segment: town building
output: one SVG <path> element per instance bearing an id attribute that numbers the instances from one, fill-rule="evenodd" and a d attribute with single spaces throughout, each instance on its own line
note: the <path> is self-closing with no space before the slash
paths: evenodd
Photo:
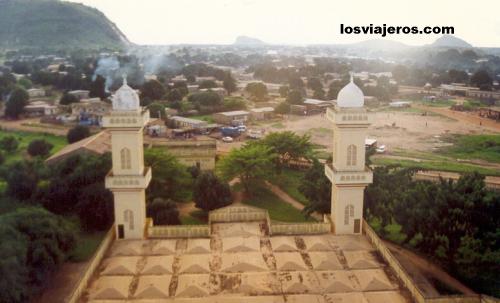
<path id="1" fill-rule="evenodd" d="M 200 130 L 206 129 L 207 125 L 208 127 L 208 122 L 201 120 L 195 119 L 179 116 L 173 116 L 168 118 L 169 123 L 172 123 L 172 126 L 175 128 L 187 129 Z"/>
<path id="2" fill-rule="evenodd" d="M 315 99 L 307 98 L 309 99 L 305 99 L 303 103 L 306 107 L 307 114 L 313 114 L 317 113 L 326 112 L 327 108 L 333 105 L 331 101 L 327 101 Z"/>
<path id="3" fill-rule="evenodd" d="M 36 98 L 45 97 L 46 95 L 46 93 L 44 89 L 38 88 L 30 88 L 32 89 L 28 89 L 27 91 L 30 98 Z"/>
<path id="4" fill-rule="evenodd" d="M 24 107 L 24 111 L 27 115 L 32 116 L 49 116 L 56 115 L 58 112 L 58 107 L 53 105 L 51 105 L 44 101 L 33 101 Z"/>
<path id="5" fill-rule="evenodd" d="M 270 119 L 274 117 L 274 108 L 272 107 L 259 107 L 261 108 L 256 108 L 250 109 L 250 116 L 252 120 L 263 120 Z"/>
<path id="6" fill-rule="evenodd" d="M 75 155 L 84 155 L 88 154 L 93 155 L 102 155 L 106 153 L 111 151 L 111 137 L 109 131 L 101 131 L 101 132 L 71 144 L 67 145 L 44 161 L 49 165 L 54 165 L 62 162 L 66 159 Z"/>
<path id="7" fill-rule="evenodd" d="M 101 125 L 103 116 L 108 114 L 111 110 L 111 106 L 109 103 L 102 101 L 98 98 L 92 98 L 90 99 L 83 99 L 79 102 L 73 103 L 71 105 L 71 113 L 73 117 L 76 117 L 77 121 L 82 124 L 93 125 Z"/>
<path id="8" fill-rule="evenodd" d="M 373 175 L 370 169 L 365 164 L 365 142 L 368 128 L 372 121 L 372 115 L 364 107 L 364 96 L 361 90 L 353 81 L 352 76 L 350 83 L 340 90 L 338 94 L 336 107 L 327 109 L 327 117 L 333 124 L 333 151 L 332 164 L 325 164 L 325 174 L 332 183 L 331 211 L 333 234 L 362 234 L 364 188 L 372 182 Z"/>
<path id="9" fill-rule="evenodd" d="M 213 118 L 216 123 L 217 123 L 236 126 L 237 125 L 243 125 L 248 121 L 250 113 L 247 111 L 239 110 L 237 111 L 221 112 L 213 114 Z"/>
<path id="10" fill-rule="evenodd" d="M 73 91 L 69 91 L 68 94 L 74 96 L 78 99 L 81 100 L 81 99 L 85 99 L 89 98 L 89 95 L 90 91 L 88 90 L 71 90 Z"/>
<path id="11" fill-rule="evenodd" d="M 218 94 L 221 98 L 224 98 L 226 95 L 226 90 L 224 88 L 220 87 L 217 87 L 213 88 L 199 89 L 199 92 L 214 92 Z"/>
<path id="12" fill-rule="evenodd" d="M 202 170 L 211 170 L 215 169 L 216 147 L 216 140 L 205 136 L 198 136 L 188 139 L 170 139 L 159 137 L 158 138 L 150 137 L 145 138 L 145 143 L 150 146 L 159 147 L 167 149 L 169 153 L 176 157 L 180 163 L 188 167 L 195 166 Z"/>

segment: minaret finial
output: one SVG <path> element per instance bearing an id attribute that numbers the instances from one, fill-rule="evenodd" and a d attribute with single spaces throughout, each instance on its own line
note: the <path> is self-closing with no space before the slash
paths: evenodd
<path id="1" fill-rule="evenodd" d="M 126 74 L 122 74 L 123 81 L 123 85 L 127 85 L 127 75 Z"/>
<path id="2" fill-rule="evenodd" d="M 353 79 L 353 72 L 351 72 L 353 71 L 349 72 L 350 76 L 350 82 L 351 82 L 355 81 Z"/>

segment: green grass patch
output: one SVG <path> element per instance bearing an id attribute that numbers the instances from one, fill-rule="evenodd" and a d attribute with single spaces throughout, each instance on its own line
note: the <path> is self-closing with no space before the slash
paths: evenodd
<path id="1" fill-rule="evenodd" d="M 96 251 L 105 236 L 108 231 L 101 231 L 99 232 L 95 232 L 91 233 L 83 232 L 80 233 L 76 246 L 69 256 L 69 260 L 73 262 L 81 262 L 89 260 L 93 255 Z"/>
<path id="2" fill-rule="evenodd" d="M 274 128 L 281 129 L 285 128 L 285 125 L 283 123 L 279 122 L 277 123 L 271 124 L 270 126 Z"/>
<path id="3" fill-rule="evenodd" d="M 314 218 L 306 218 L 303 213 L 292 206 L 285 202 L 280 199 L 269 190 L 266 188 L 262 187 L 257 189 L 255 189 L 251 197 L 244 197 L 244 203 L 248 205 L 264 209 L 268 211 L 271 220 L 283 222 L 315 222 Z"/>
<path id="4" fill-rule="evenodd" d="M 36 139 L 43 139 L 52 144 L 53 148 L 51 149 L 50 154 L 55 153 L 60 150 L 67 145 L 67 141 L 65 137 L 61 136 L 57 136 L 49 134 L 14 131 L 10 131 L 0 130 L 0 140 L 5 137 L 10 136 L 14 136 L 18 140 L 19 144 L 17 151 L 10 153 L 4 153 L 6 163 L 10 163 L 14 161 L 21 160 L 27 155 L 26 150 L 30 142 Z"/>
<path id="5" fill-rule="evenodd" d="M 308 205 L 310 203 L 306 197 L 299 191 L 299 188 L 302 183 L 303 178 L 305 174 L 304 171 L 289 169 L 287 168 L 282 171 L 282 173 L 271 179 L 270 182 L 279 187 L 284 191 L 290 196 L 296 200 L 304 205 Z"/>
<path id="6" fill-rule="evenodd" d="M 213 123 L 215 122 L 212 116 L 213 115 L 197 115 L 193 116 L 189 116 L 189 118 L 196 119 L 208 122 L 209 123 Z"/>
<path id="7" fill-rule="evenodd" d="M 208 214 L 201 210 L 195 210 L 186 215 L 180 216 L 181 224 L 186 225 L 204 225 L 208 223 Z"/>
<path id="8" fill-rule="evenodd" d="M 372 164 L 381 166 L 392 165 L 400 165 L 401 167 L 416 168 L 424 170 L 438 170 L 452 172 L 463 173 L 467 173 L 476 171 L 482 174 L 487 175 L 496 176 L 500 176 L 500 171 L 494 169 L 490 169 L 470 164 L 461 163 L 454 161 L 423 161 L 419 162 L 410 160 L 393 159 L 376 157 L 372 158 Z"/>
<path id="9" fill-rule="evenodd" d="M 500 164 L 500 135 L 494 134 L 496 135 L 452 135 L 444 137 L 443 140 L 454 144 L 452 146 L 441 148 L 438 152 L 447 156 L 460 159 L 478 159 Z"/>
<path id="10" fill-rule="evenodd" d="M 435 107 L 450 107 L 456 104 L 456 102 L 452 100 L 437 100 L 433 101 L 425 101 L 427 102 L 422 101 L 419 103 L 426 106 Z"/>

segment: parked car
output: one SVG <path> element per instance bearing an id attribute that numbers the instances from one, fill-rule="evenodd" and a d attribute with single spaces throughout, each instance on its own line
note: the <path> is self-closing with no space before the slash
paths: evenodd
<path id="1" fill-rule="evenodd" d="M 227 136 L 225 137 L 224 138 L 223 136 L 222 141 L 226 143 L 230 143 L 234 141 L 235 140 L 231 137 Z"/>
<path id="2" fill-rule="evenodd" d="M 246 131 L 247 129 L 245 125 L 240 125 L 238 126 L 237 127 L 239 132 L 242 133 Z"/>
<path id="3" fill-rule="evenodd" d="M 386 146 L 384 145 L 382 145 L 376 148 L 376 153 L 385 153 L 386 149 Z"/>

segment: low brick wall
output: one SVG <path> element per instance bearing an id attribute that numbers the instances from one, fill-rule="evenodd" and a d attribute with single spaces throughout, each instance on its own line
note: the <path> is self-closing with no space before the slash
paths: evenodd
<path id="1" fill-rule="evenodd" d="M 86 290 L 88 286 L 90 281 L 100 264 L 107 251 L 114 241 L 116 237 L 114 224 L 107 233 L 105 237 L 102 241 L 97 250 L 94 254 L 92 258 L 82 274 L 75 288 L 70 295 L 66 298 L 65 302 L 70 303 L 77 303 L 80 299 Z"/>
<path id="2" fill-rule="evenodd" d="M 152 226 L 148 228 L 148 238 L 184 238 L 205 237 L 209 237 L 209 230 L 210 230 L 208 225 L 190 225 L 192 226 L 184 225 L 186 226 L 180 225 L 174 225 L 170 226 Z"/>
<path id="3" fill-rule="evenodd" d="M 404 269 L 396 258 L 392 254 L 382 241 L 365 220 L 363 220 L 363 231 L 366 235 L 372 244 L 376 247 L 378 251 L 396 274 L 400 280 L 409 291 L 414 299 L 417 303 L 422 303 L 426 302 L 425 298 L 411 278 L 410 276 Z"/>
<path id="4" fill-rule="evenodd" d="M 331 229 L 330 223 L 271 223 L 271 235 L 289 235 L 300 234 L 322 234 L 329 233 Z"/>

